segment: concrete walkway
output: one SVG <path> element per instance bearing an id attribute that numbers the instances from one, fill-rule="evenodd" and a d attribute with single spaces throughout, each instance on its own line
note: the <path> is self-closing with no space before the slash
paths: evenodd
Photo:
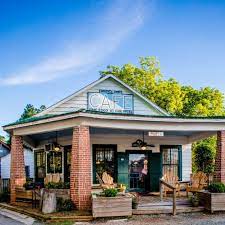
<path id="1" fill-rule="evenodd" d="M 0 225 L 33 225 L 41 225 L 41 223 L 36 222 L 36 220 L 35 219 L 30 217 L 23 214 L 18 213 L 16 212 L 1 208 L 0 211 Z"/>

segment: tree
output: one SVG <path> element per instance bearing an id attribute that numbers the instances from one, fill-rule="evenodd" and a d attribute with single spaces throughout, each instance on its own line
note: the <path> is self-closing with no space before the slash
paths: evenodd
<path id="1" fill-rule="evenodd" d="M 213 88 L 207 87 L 196 89 L 190 86 L 181 85 L 177 80 L 171 78 L 166 80 L 161 73 L 159 61 L 154 57 L 140 57 L 138 66 L 130 64 L 126 64 L 120 67 L 110 65 L 104 71 L 100 71 L 101 76 L 111 74 L 117 77 L 149 99 L 173 115 L 184 116 L 220 116 L 225 115 L 225 111 L 223 103 L 224 101 L 224 95 L 218 90 Z M 197 153 L 198 149 L 203 155 L 203 152 L 211 152 L 213 157 L 215 157 L 216 145 L 216 138 L 214 137 L 198 142 L 193 146 L 193 158 L 198 157 Z M 196 169 L 201 169 L 202 165 L 198 164 L 197 162 L 192 166 Z M 214 159 L 210 161 L 212 166 Z"/>
<path id="2" fill-rule="evenodd" d="M 27 104 L 25 108 L 24 107 L 24 111 L 21 116 L 20 119 L 21 120 L 29 118 L 38 113 L 44 110 L 45 109 L 47 108 L 43 105 L 40 106 L 40 108 L 36 108 L 31 104 Z"/>
<path id="3" fill-rule="evenodd" d="M 5 137 L 1 135 L 0 136 L 0 141 L 6 142 L 5 141 Z"/>
<path id="4" fill-rule="evenodd" d="M 213 137 L 206 140 L 193 145 L 193 154 L 194 166 L 193 170 L 198 171 L 202 171 L 206 173 L 212 173 L 214 170 L 214 161 L 216 153 L 215 149 L 216 149 L 214 145 L 215 141 L 212 139 L 214 139 Z"/>

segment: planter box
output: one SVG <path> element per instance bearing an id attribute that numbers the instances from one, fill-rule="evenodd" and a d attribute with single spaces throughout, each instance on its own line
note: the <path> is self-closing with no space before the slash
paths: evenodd
<path id="1" fill-rule="evenodd" d="M 63 198 L 65 200 L 70 199 L 70 189 L 45 189 L 50 193 L 54 193 L 56 194 L 56 198 Z"/>
<path id="2" fill-rule="evenodd" d="M 92 199 L 92 213 L 94 218 L 101 217 L 109 217 L 128 216 L 132 216 L 132 198 L 127 196 L 107 197 L 93 196 Z"/>
<path id="3" fill-rule="evenodd" d="M 202 192 L 198 192 L 199 196 L 200 204 L 204 206 L 204 208 L 212 213 L 215 211 L 225 211 L 225 193 L 211 193 L 207 191 L 200 191 Z"/>

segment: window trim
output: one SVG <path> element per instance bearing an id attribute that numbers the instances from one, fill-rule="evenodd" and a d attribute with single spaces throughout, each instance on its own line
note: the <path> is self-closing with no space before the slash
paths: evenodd
<path id="1" fill-rule="evenodd" d="M 92 147 L 92 169 L 93 173 L 92 171 L 93 181 L 93 185 L 97 185 L 99 184 L 96 179 L 96 159 L 95 154 L 96 156 L 96 148 L 100 147 L 103 148 L 103 147 L 107 148 L 112 147 L 114 152 L 114 161 L 115 165 L 114 178 L 113 176 L 114 182 L 117 182 L 118 167 L 117 160 L 117 144 L 93 144 Z"/>
<path id="2" fill-rule="evenodd" d="M 180 182 L 182 179 L 182 145 L 160 145 L 161 161 L 161 170 L 163 174 L 163 165 L 178 165 L 178 175 Z M 165 148 L 169 149 L 176 148 L 178 149 L 178 164 L 164 164 L 163 161 L 163 149 L 165 149 Z"/>

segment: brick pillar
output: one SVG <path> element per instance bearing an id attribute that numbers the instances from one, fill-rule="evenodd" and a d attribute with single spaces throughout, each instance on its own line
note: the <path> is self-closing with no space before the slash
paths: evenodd
<path id="1" fill-rule="evenodd" d="M 85 126 L 78 126 L 73 129 L 72 145 L 71 164 L 70 187 L 71 199 L 75 204 L 78 210 L 87 210 L 91 209 L 91 159 L 90 140 L 89 127 Z"/>
<path id="2" fill-rule="evenodd" d="M 225 184 L 225 131 L 220 131 L 218 132 L 217 133 L 217 149 L 215 163 L 215 167 L 214 180 L 218 181 L 219 182 L 224 182 Z"/>
<path id="3" fill-rule="evenodd" d="M 10 189 L 11 193 L 10 198 L 10 202 L 13 203 L 16 201 L 16 195 L 15 191 L 16 187 L 23 187 L 23 186 L 26 181 L 25 168 L 24 159 L 23 140 L 21 136 L 15 136 L 13 135 L 11 139 L 11 161 L 10 180 Z"/>

